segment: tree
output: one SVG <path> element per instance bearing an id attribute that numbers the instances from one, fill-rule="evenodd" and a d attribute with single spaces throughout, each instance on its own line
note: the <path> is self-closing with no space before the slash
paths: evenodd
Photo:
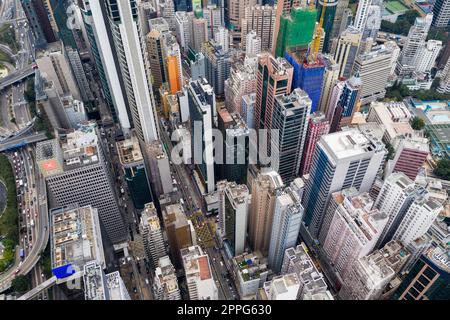
<path id="1" fill-rule="evenodd" d="M 442 159 L 437 162 L 437 165 L 433 172 L 438 177 L 445 180 L 450 180 L 450 159 Z"/>
<path id="2" fill-rule="evenodd" d="M 425 124 L 424 120 L 416 116 L 416 117 L 413 118 L 412 123 L 411 125 L 414 130 L 422 130 L 424 128 Z"/>
<path id="3" fill-rule="evenodd" d="M 386 148 L 388 152 L 387 158 L 390 160 L 394 159 L 395 154 L 395 150 L 391 144 L 389 143 L 387 143 L 386 146 Z"/>
<path id="4" fill-rule="evenodd" d="M 28 289 L 28 280 L 27 276 L 21 275 L 16 277 L 15 277 L 12 282 L 12 287 L 16 292 L 23 293 L 27 291 Z"/>

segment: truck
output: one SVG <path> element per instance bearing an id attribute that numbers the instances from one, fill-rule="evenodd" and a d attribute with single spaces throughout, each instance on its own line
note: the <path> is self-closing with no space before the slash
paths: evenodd
<path id="1" fill-rule="evenodd" d="M 19 255 L 20 253 L 20 258 L 23 260 L 25 256 L 25 253 L 23 247 L 22 249 L 21 247 L 20 251 Z"/>
<path id="2" fill-rule="evenodd" d="M 19 182 L 19 186 L 23 186 L 23 179 L 20 179 Z"/>
<path id="3" fill-rule="evenodd" d="M 31 219 L 30 222 L 30 226 L 33 227 L 35 226 L 34 219 Z"/>

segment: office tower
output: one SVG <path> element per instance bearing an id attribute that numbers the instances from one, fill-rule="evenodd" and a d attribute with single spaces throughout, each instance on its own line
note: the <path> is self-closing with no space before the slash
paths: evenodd
<path id="1" fill-rule="evenodd" d="M 322 245 L 323 250 L 328 260 L 334 268 L 334 270 L 341 278 L 345 278 L 354 263 L 357 259 L 367 255 L 372 251 L 380 235 L 388 220 L 388 216 L 384 213 L 372 208 L 373 202 L 368 193 L 363 193 L 355 196 L 345 197 L 342 202 L 337 207 L 334 213 Z"/>
<path id="2" fill-rule="evenodd" d="M 261 53 L 261 38 L 257 35 L 256 31 L 252 30 L 246 36 L 246 46 L 245 44 L 246 51 L 246 55 L 248 56 L 257 55 Z"/>
<path id="3" fill-rule="evenodd" d="M 175 30 L 175 14 L 174 1 L 172 0 L 159 0 L 158 3 L 158 12 L 160 13 L 160 17 L 164 18 L 167 22 L 171 30 Z"/>
<path id="4" fill-rule="evenodd" d="M 82 100 L 80 92 L 74 75 L 68 61 L 65 56 L 64 48 L 60 42 L 55 42 L 50 44 L 44 49 L 36 52 L 36 63 L 40 71 L 41 76 L 48 82 L 52 82 L 54 87 L 59 95 L 62 96 L 70 94 L 77 100 Z"/>
<path id="5" fill-rule="evenodd" d="M 255 125 L 255 129 L 268 129 L 272 128 L 272 120 L 275 102 L 275 96 L 281 94 L 289 94 L 291 91 L 293 72 L 293 67 L 283 58 L 274 58 L 270 53 L 263 53 L 258 58 L 257 83 L 255 113 Z"/>
<path id="6" fill-rule="evenodd" d="M 448 248 L 438 246 L 436 247 L 432 247 L 423 254 L 421 256 L 407 275 L 392 298 L 400 300 L 448 300 L 450 297 L 450 287 L 449 252 Z"/>
<path id="7" fill-rule="evenodd" d="M 193 18 L 192 21 L 192 40 L 190 48 L 196 52 L 201 52 L 203 44 L 208 41 L 208 34 L 207 23 L 206 19 L 202 18 Z"/>
<path id="8" fill-rule="evenodd" d="M 389 78 L 391 78 L 395 77 L 395 71 L 398 59 L 399 59 L 401 51 L 400 47 L 399 47 L 395 41 L 388 41 L 384 43 L 384 45 L 387 50 L 391 51 L 391 59 L 390 63 L 391 69 L 389 76 Z"/>
<path id="9" fill-rule="evenodd" d="M 176 12 L 180 12 L 191 11 L 192 13 L 192 1 L 186 0 L 174 0 L 175 10 Z"/>
<path id="10" fill-rule="evenodd" d="M 240 113 L 246 121 L 246 118 L 242 112 L 241 107 L 243 96 L 255 93 L 257 84 L 256 73 L 256 68 L 257 64 L 255 59 L 246 58 L 244 59 L 238 59 L 232 60 L 230 64 L 231 66 L 229 73 L 229 78 L 225 80 L 225 86 L 224 90 L 225 96 L 225 105 L 230 111 Z"/>
<path id="11" fill-rule="evenodd" d="M 322 27 L 325 33 L 323 52 L 329 52 L 329 43 L 331 38 L 332 31 L 339 0 L 318 0 L 317 5 L 317 21 L 319 21 L 322 15 L 322 10 L 324 10 L 323 21 L 323 25 Z"/>
<path id="12" fill-rule="evenodd" d="M 305 225 L 309 227 L 309 231 L 313 237 L 317 238 L 321 227 L 327 203 L 330 198 L 332 193 L 347 188 L 354 187 L 362 193 L 369 191 L 381 166 L 384 162 L 384 159 L 387 152 L 383 144 L 369 132 L 362 132 L 357 129 L 351 129 L 334 133 L 322 136 L 317 144 L 314 155 L 309 179 L 308 179 L 303 200 L 305 211 L 305 217 L 304 221 Z M 324 177 L 330 177 L 325 180 Z"/>
<path id="13" fill-rule="evenodd" d="M 144 158 L 146 166 L 146 170 L 148 179 L 155 198 L 159 198 L 162 194 L 167 194 L 173 191 L 173 187 L 172 183 L 169 159 L 167 154 L 163 147 L 163 145 L 158 139 L 150 143 L 145 143 L 143 147 L 144 149 Z"/>
<path id="14" fill-rule="evenodd" d="M 363 38 L 365 39 L 369 38 L 376 39 L 378 32 L 381 28 L 382 14 L 384 9 L 382 0 L 372 0 L 372 5 L 369 6 L 367 16 L 365 27 L 363 31 Z"/>
<path id="15" fill-rule="evenodd" d="M 101 89 L 114 118 L 118 118 L 122 129 L 126 134 L 130 130 L 131 125 L 127 108 L 127 103 L 125 99 L 125 93 L 116 56 L 115 50 L 109 30 L 109 26 L 105 17 L 106 14 L 101 2 L 97 1 L 85 1 L 83 12 L 84 21 L 91 47 L 91 51 L 94 58 L 96 67 L 102 84 Z"/>
<path id="16" fill-rule="evenodd" d="M 241 114 L 249 129 L 253 129 L 255 128 L 254 121 L 254 111 L 256 99 L 256 93 L 250 93 L 252 94 L 245 95 L 242 97 L 241 110 Z"/>
<path id="17" fill-rule="evenodd" d="M 145 204 L 153 201 L 152 194 L 148 182 L 143 155 L 141 151 L 137 137 L 133 134 L 131 137 L 117 142 L 116 144 L 120 166 L 124 174 L 125 180 L 127 183 L 129 193 L 133 201 L 133 204 L 136 209 L 144 209 Z"/>
<path id="18" fill-rule="evenodd" d="M 261 40 L 261 51 L 263 52 L 272 50 L 272 44 L 274 40 L 274 36 L 278 33 L 274 33 L 275 17 L 275 7 L 266 5 L 264 6 L 257 5 L 250 7 L 245 8 L 245 15 L 242 21 L 241 40 L 241 48 L 246 49 L 247 40 L 247 36 L 251 31 L 255 31 L 257 35 Z"/>
<path id="19" fill-rule="evenodd" d="M 274 277 L 271 281 L 265 282 L 263 288 L 259 289 L 258 293 L 257 300 L 297 300 L 300 283 L 298 277 L 295 273 L 286 274 Z"/>
<path id="20" fill-rule="evenodd" d="M 142 237 L 145 251 L 147 259 L 152 267 L 153 268 L 157 268 L 159 259 L 166 255 L 166 250 L 162 230 L 157 212 L 153 202 L 149 202 L 151 203 L 146 204 L 144 209 L 141 213 L 140 223 L 139 227 Z"/>
<path id="21" fill-rule="evenodd" d="M 433 17 L 433 14 L 428 14 L 424 17 L 417 17 L 414 24 L 410 29 L 405 43 L 402 50 L 401 55 L 398 61 L 396 69 L 397 74 L 401 76 L 411 73 L 415 70 L 414 60 L 420 48 L 424 46 Z"/>
<path id="22" fill-rule="evenodd" d="M 223 27 L 219 27 L 213 37 L 216 43 L 221 46 L 223 51 L 226 52 L 230 51 L 229 50 L 230 40 L 230 36 L 228 31 L 229 30 Z"/>
<path id="23" fill-rule="evenodd" d="M 342 83 L 342 82 L 337 85 L 339 94 L 336 100 L 334 98 L 334 94 L 330 100 L 330 104 L 327 111 L 329 116 L 332 112 L 332 118 L 330 118 L 330 132 L 335 132 L 339 130 L 343 127 L 351 125 L 354 113 L 357 111 L 358 107 L 361 89 L 362 85 L 362 81 L 358 74 L 347 80 Z M 343 83 L 342 90 L 339 89 L 341 83 L 342 85 Z M 333 105 L 334 101 L 336 101 L 336 105 Z M 333 95 L 335 92 L 333 90 Z"/>
<path id="24" fill-rule="evenodd" d="M 82 65 L 81 59 L 78 51 L 69 46 L 65 46 L 65 53 L 68 59 L 73 71 L 74 76 L 78 85 L 79 90 L 81 95 L 82 101 L 87 103 L 93 101 L 94 97 L 90 87 L 90 83 L 89 83 Z"/>
<path id="25" fill-rule="evenodd" d="M 192 238 L 191 227 L 187 219 L 183 207 L 179 202 L 175 204 L 167 205 L 162 211 L 164 227 L 167 237 L 172 260 L 177 269 L 182 267 L 182 262 L 180 250 L 192 246 L 196 240 Z"/>
<path id="26" fill-rule="evenodd" d="M 349 0 L 338 0 L 332 28 L 331 30 L 330 39 L 334 39 L 339 37 L 339 36 L 343 30 L 341 30 L 341 25 L 347 23 L 347 19 L 348 19 L 346 11 L 348 10 Z"/>
<path id="27" fill-rule="evenodd" d="M 437 91 L 441 93 L 450 93 L 450 58 L 449 58 L 441 74 L 441 79 Z"/>
<path id="28" fill-rule="evenodd" d="M 243 1 L 235 0 L 224 0 L 227 1 L 228 17 L 230 25 L 229 28 L 231 30 L 240 31 L 241 29 L 241 22 L 245 15 L 245 9 L 248 8 L 255 6 L 259 2 L 256 0 L 241 0 Z"/>
<path id="29" fill-rule="evenodd" d="M 354 74 L 359 73 L 362 82 L 360 94 L 361 104 L 365 105 L 375 100 L 384 98 L 386 92 L 385 88 L 391 69 L 390 61 L 391 61 L 392 52 L 383 46 L 378 46 L 373 48 L 371 52 L 362 54 L 357 57 L 354 64 L 353 69 Z"/>
<path id="30" fill-rule="evenodd" d="M 102 267 L 95 261 L 92 261 L 84 265 L 83 271 L 84 295 L 85 300 L 131 300 L 130 296 L 127 290 L 119 271 L 114 272 L 107 274 L 105 274 Z"/>
<path id="31" fill-rule="evenodd" d="M 367 20 L 369 13 L 369 6 L 371 5 L 372 1 L 373 0 L 362 0 L 358 2 L 357 10 L 353 24 L 353 26 L 361 32 L 363 32 L 365 28 Z"/>
<path id="32" fill-rule="evenodd" d="M 116 245 L 126 240 L 127 234 L 117 201 L 116 194 L 113 188 L 112 175 L 109 170 L 95 124 L 91 123 L 81 126 L 79 130 L 71 132 L 64 136 L 59 137 L 59 141 L 55 139 L 37 144 L 36 159 L 41 172 L 46 179 L 50 202 L 56 206 L 62 206 L 77 203 L 81 206 L 91 205 L 98 210 L 101 221 L 110 240 Z"/>
<path id="33" fill-rule="evenodd" d="M 153 92 L 149 86 L 148 76 L 146 72 L 148 61 L 146 61 L 144 44 L 141 40 L 141 35 L 139 31 L 140 23 L 135 0 L 131 1 L 109 2 L 107 5 L 110 26 L 115 44 L 116 50 L 128 101 L 133 120 L 133 124 L 138 137 L 141 141 L 150 142 L 158 139 L 157 126 L 155 120 L 155 106 Z"/>
<path id="34" fill-rule="evenodd" d="M 279 174 L 276 171 L 260 172 L 256 179 L 252 181 L 251 190 L 252 197 L 248 222 L 249 229 L 248 231 L 250 244 L 254 251 L 259 251 L 265 256 L 267 255 L 271 237 L 272 223 L 277 195 L 277 190 L 281 189 L 284 185 Z"/>
<path id="35" fill-rule="evenodd" d="M 213 121 L 215 113 L 215 96 L 213 88 L 209 85 L 207 81 L 203 79 L 199 79 L 194 81 L 190 81 L 188 87 L 188 94 L 190 115 L 191 135 L 193 137 L 192 152 L 198 173 L 208 192 L 213 192 L 215 188 L 214 167 L 213 145 L 212 134 Z"/>
<path id="36" fill-rule="evenodd" d="M 181 300 L 181 296 L 176 274 L 176 271 L 168 255 L 158 258 L 157 268 L 155 270 L 155 275 L 152 288 L 153 296 L 155 300 Z"/>
<path id="37" fill-rule="evenodd" d="M 200 52 L 194 55 L 194 56 L 189 62 L 191 70 L 191 78 L 192 80 L 196 80 L 199 78 L 205 78 L 206 76 L 206 63 L 204 55 Z"/>
<path id="38" fill-rule="evenodd" d="M 306 133 L 306 137 L 302 154 L 300 167 L 299 176 L 302 176 L 309 173 L 311 168 L 312 160 L 316 147 L 316 145 L 319 140 L 321 136 L 329 133 L 330 125 L 324 114 L 318 112 L 310 115 L 308 122 Z"/>
<path id="39" fill-rule="evenodd" d="M 443 28 L 447 27 L 450 23 L 450 1 L 448 0 L 436 0 L 433 6 L 433 17 L 432 26 L 434 27 Z"/>
<path id="40" fill-rule="evenodd" d="M 225 247 L 227 253 L 230 258 L 240 255 L 244 252 L 247 227 L 248 204 L 249 198 L 249 192 L 246 185 L 238 185 L 234 182 L 227 182 L 223 192 L 220 193 L 219 206 L 219 219 L 222 226 L 220 231 Z"/>
<path id="41" fill-rule="evenodd" d="M 325 66 L 323 77 L 321 92 L 320 98 L 317 110 L 323 113 L 325 113 L 331 91 L 338 80 L 339 72 L 339 66 L 334 60 L 331 56 L 325 55 L 327 56 L 323 56 L 323 62 Z"/>
<path id="42" fill-rule="evenodd" d="M 157 7 L 156 7 L 154 2 L 139 2 L 138 5 L 139 19 L 141 23 L 141 31 L 143 35 L 147 35 L 150 31 L 150 27 L 149 20 L 156 18 L 157 18 Z"/>
<path id="43" fill-rule="evenodd" d="M 275 50 L 274 48 L 275 57 L 283 57 L 286 51 L 300 49 L 306 49 L 310 42 L 312 41 L 316 22 L 317 9 L 295 7 L 291 9 L 290 13 L 282 15 L 280 19 L 280 24 Z"/>
<path id="44" fill-rule="evenodd" d="M 206 253 L 204 253 L 200 246 L 191 246 L 181 249 L 181 253 L 189 296 L 189 300 L 218 300 L 218 290 L 212 272 L 209 257 Z"/>
<path id="45" fill-rule="evenodd" d="M 208 38 L 213 39 L 215 39 L 215 36 L 219 28 L 223 28 L 224 23 L 223 21 L 222 8 L 221 8 L 214 4 L 210 4 L 203 8 L 203 17 L 207 20 L 208 26 Z"/>
<path id="46" fill-rule="evenodd" d="M 417 133 L 413 135 L 402 138 L 395 138 L 391 144 L 395 151 L 394 158 L 388 162 L 385 172 L 385 177 L 389 176 L 393 172 L 403 172 L 413 181 L 415 180 L 420 170 L 424 164 L 429 154 L 429 148 L 428 139 L 421 136 Z"/>
<path id="47" fill-rule="evenodd" d="M 438 40 L 431 40 L 431 39 L 426 42 L 426 45 L 420 48 L 415 58 L 415 64 L 417 72 L 430 72 L 435 65 L 436 60 L 442 48 L 442 42 Z"/>
<path id="48" fill-rule="evenodd" d="M 175 13 L 175 17 L 176 33 L 177 39 L 184 51 L 187 52 L 192 45 L 192 36 L 193 38 L 192 31 L 192 23 L 194 16 L 192 12 L 177 11 Z"/>
<path id="49" fill-rule="evenodd" d="M 362 33 L 354 27 L 350 26 L 341 34 L 337 43 L 336 49 L 333 57 L 336 63 L 340 66 L 339 73 L 339 77 L 349 78 L 351 75 L 354 63 L 359 50 L 359 45 L 362 37 Z"/>
<path id="50" fill-rule="evenodd" d="M 301 199 L 298 196 L 289 186 L 283 190 L 279 190 L 276 195 L 271 231 L 268 259 L 268 264 L 271 270 L 278 274 L 281 270 L 284 253 L 287 249 L 294 246 L 297 240 L 304 211 L 303 207 L 300 202 Z"/>
<path id="51" fill-rule="evenodd" d="M 221 163 L 216 163 L 217 169 L 215 170 L 219 180 L 226 180 L 240 184 L 247 184 L 247 179 L 249 146 L 250 134 L 248 127 L 238 113 L 233 112 L 229 112 L 227 108 L 221 108 L 218 112 L 218 125 L 217 127 L 221 133 L 223 141 L 223 145 L 217 147 L 222 147 L 222 151 L 216 150 L 215 156 L 216 162 L 221 159 Z"/>
<path id="52" fill-rule="evenodd" d="M 175 94 L 182 89 L 183 81 L 183 75 L 181 55 L 180 47 L 176 39 L 173 35 L 170 35 L 165 38 L 165 45 L 164 49 L 166 62 L 167 71 L 167 75 L 170 91 L 171 94 Z"/>
<path id="53" fill-rule="evenodd" d="M 305 296 L 326 292 L 328 288 L 323 275 L 318 269 L 308 253 L 308 249 L 303 242 L 295 247 L 289 248 L 285 251 L 281 270 L 281 274 L 288 274 L 295 273 L 298 277 L 300 286 L 298 292 L 298 299 L 303 300 Z"/>
<path id="54" fill-rule="evenodd" d="M 279 130 L 278 139 L 272 138 L 275 146 L 271 148 L 275 163 L 271 163 L 272 168 L 279 173 L 284 183 L 288 184 L 298 177 L 299 173 L 301 158 L 305 143 L 307 133 L 308 123 L 312 102 L 305 91 L 297 88 L 289 94 L 284 94 L 275 96 L 274 112 L 271 129 Z"/>
<path id="55" fill-rule="evenodd" d="M 241 255 L 237 256 L 232 259 L 232 266 L 233 274 L 236 280 L 236 284 L 240 297 L 245 300 L 255 298 L 259 288 L 262 288 L 267 279 L 269 271 L 264 257 L 257 253 L 248 253 L 246 252 Z"/>
<path id="56" fill-rule="evenodd" d="M 50 235 L 51 267 L 53 275 L 60 279 L 65 278 L 77 273 L 82 275 L 83 266 L 94 259 L 102 268 L 106 268 L 98 211 L 94 208 L 90 206 L 81 207 L 76 204 L 71 204 L 60 208 L 50 209 L 50 219 L 49 225 Z"/>
<path id="57" fill-rule="evenodd" d="M 384 289 L 395 276 L 396 272 L 389 266 L 388 262 L 379 251 L 377 251 L 372 254 L 362 257 L 355 261 L 351 267 L 351 269 L 345 277 L 343 285 L 339 293 L 340 298 L 346 300 L 378 300 L 383 292 Z"/>
<path id="58" fill-rule="evenodd" d="M 230 67 L 229 54 L 216 42 L 212 40 L 204 43 L 202 48 L 202 52 L 205 58 L 206 74 L 206 78 L 211 85 L 214 89 L 216 96 L 223 96 L 224 92 L 225 80 L 229 77 Z"/>
<path id="59" fill-rule="evenodd" d="M 34 38 L 34 44 L 36 48 L 40 48 L 45 47 L 46 44 L 55 42 L 56 38 L 48 17 L 44 4 L 42 0 L 21 0 L 20 2 L 27 18 L 31 30 Z"/>
<path id="60" fill-rule="evenodd" d="M 163 43 L 163 39 L 164 35 L 158 29 L 154 28 L 146 35 L 146 43 L 148 55 L 148 59 L 151 73 L 152 84 L 155 90 L 156 91 L 160 89 L 163 83 L 167 82 L 166 67 L 166 61 L 164 53 Z"/>

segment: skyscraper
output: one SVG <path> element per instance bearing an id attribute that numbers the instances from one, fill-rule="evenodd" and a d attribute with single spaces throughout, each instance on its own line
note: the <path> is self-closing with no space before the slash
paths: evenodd
<path id="1" fill-rule="evenodd" d="M 340 67 L 331 56 L 324 56 L 323 63 L 324 61 L 325 66 L 322 84 L 320 99 L 318 107 L 318 111 L 325 113 L 329 98 L 331 92 L 338 79 L 339 73 L 339 69 Z"/>
<path id="2" fill-rule="evenodd" d="M 146 36 L 146 43 L 148 55 L 148 59 L 151 73 L 152 84 L 155 91 L 159 90 L 163 83 L 167 82 L 166 67 L 166 61 L 164 53 L 164 42 L 163 38 L 164 36 L 162 32 L 155 28 L 153 28 Z"/>
<path id="3" fill-rule="evenodd" d="M 371 5 L 372 1 L 373 0 L 362 0 L 358 2 L 358 5 L 355 17 L 353 24 L 353 26 L 361 32 L 363 32 L 365 28 L 369 12 L 369 6 Z"/>
<path id="4" fill-rule="evenodd" d="M 163 237 L 162 229 L 156 209 L 152 201 L 151 203 L 146 204 L 144 209 L 141 213 L 140 223 L 139 227 L 143 240 L 146 256 L 152 268 L 157 268 L 159 259 L 163 257 L 167 254 Z"/>
<path id="5" fill-rule="evenodd" d="M 273 50 L 275 50 L 277 43 L 277 39 L 279 34 L 281 19 L 281 17 L 285 14 L 289 15 L 292 9 L 296 7 L 300 7 L 302 5 L 302 1 L 300 0 L 280 0 L 275 7 L 276 11 L 276 15 L 274 17 L 274 22 L 273 41 L 270 46 L 271 46 Z M 304 7 L 306 4 L 305 2 Z"/>
<path id="6" fill-rule="evenodd" d="M 258 56 L 257 84 L 255 111 L 255 129 L 268 129 L 272 128 L 272 122 L 275 100 L 275 96 L 281 94 L 288 94 L 291 92 L 293 69 L 291 65 L 283 58 L 275 58 L 267 52 Z"/>
<path id="7" fill-rule="evenodd" d="M 213 40 L 204 43 L 202 47 L 202 52 L 205 58 L 206 66 L 206 78 L 213 88 L 216 96 L 223 96 L 224 92 L 225 80 L 229 77 L 230 67 L 229 55 L 227 51 L 218 43 Z"/>
<path id="8" fill-rule="evenodd" d="M 296 244 L 304 211 L 303 207 L 297 194 L 289 187 L 278 191 L 276 197 L 273 216 L 268 259 L 268 264 L 271 270 L 278 274 L 281 270 L 285 251 Z"/>
<path id="9" fill-rule="evenodd" d="M 245 46 L 246 50 L 246 54 L 247 56 L 256 55 L 260 53 L 261 53 L 261 38 L 257 35 L 256 31 L 252 30 L 251 32 L 246 35 L 246 44 Z"/>
<path id="10" fill-rule="evenodd" d="M 362 34 L 359 30 L 355 28 L 350 26 L 341 34 L 338 40 L 336 49 L 334 53 L 334 59 L 336 63 L 340 66 L 339 73 L 339 77 L 350 78 L 351 74 L 355 60 L 359 50 L 359 45 L 361 40 Z"/>
<path id="11" fill-rule="evenodd" d="M 129 1 L 108 1 L 107 8 L 110 26 L 118 55 L 118 59 L 123 79 L 134 126 L 136 130 L 138 138 L 142 141 L 150 142 L 158 139 L 157 125 L 155 121 L 156 115 L 155 104 L 152 90 L 149 86 L 148 76 L 146 72 L 148 65 L 146 60 L 144 44 L 141 41 L 139 17 L 135 0 Z"/>
<path id="12" fill-rule="evenodd" d="M 183 75 L 181 54 L 180 47 L 175 37 L 170 35 L 165 38 L 165 54 L 167 70 L 167 80 L 169 84 L 170 92 L 171 94 L 175 94 L 181 90 L 183 85 Z"/>
<path id="13" fill-rule="evenodd" d="M 37 144 L 36 157 L 39 168 L 46 180 L 50 196 L 50 203 L 55 207 L 77 203 L 81 206 L 91 205 L 97 209 L 103 226 L 109 238 L 114 244 L 118 244 L 126 240 L 127 234 L 124 222 L 118 204 L 111 177 L 101 143 L 98 137 L 95 124 L 91 123 L 81 127 L 79 130 L 69 133 L 64 137 L 59 137 L 60 141 L 54 139 Z"/>
<path id="14" fill-rule="evenodd" d="M 56 38 L 54 32 L 50 23 L 46 9 L 42 0 L 21 0 L 22 7 L 29 23 L 30 28 L 33 34 L 36 48 L 40 48 L 44 47 L 48 43 L 56 42 Z"/>
<path id="15" fill-rule="evenodd" d="M 299 174 L 300 164 L 307 133 L 307 128 L 312 102 L 306 93 L 300 89 L 296 89 L 289 94 L 277 95 L 275 99 L 274 111 L 272 125 L 271 129 L 279 130 L 278 139 L 272 136 L 274 140 L 274 148 L 271 149 L 276 159 L 271 165 L 280 175 L 283 181 L 287 184 L 297 178 Z"/>
<path id="16" fill-rule="evenodd" d="M 318 0 L 317 5 L 317 20 L 319 20 L 322 14 L 322 10 L 325 10 L 323 21 L 323 25 L 322 27 L 325 32 L 324 44 L 323 48 L 323 52 L 329 52 L 329 43 L 331 39 L 331 36 L 336 13 L 339 0 Z"/>
<path id="17" fill-rule="evenodd" d="M 441 80 L 438 87 L 437 91 L 441 93 L 450 93 L 450 58 L 449 58 L 442 72 L 441 76 Z"/>
<path id="18" fill-rule="evenodd" d="M 275 171 L 261 172 L 253 182 L 251 188 L 252 197 L 248 222 L 248 227 L 249 241 L 254 251 L 260 251 L 263 255 L 267 255 L 269 248 L 272 227 L 272 223 L 276 199 L 277 191 L 284 186 L 283 182 L 279 174 Z"/>
<path id="19" fill-rule="evenodd" d="M 257 36 L 259 36 L 261 40 L 261 51 L 263 52 L 271 50 L 273 41 L 276 34 L 274 30 L 275 20 L 275 10 L 273 6 L 264 5 L 264 6 L 257 5 L 245 8 L 245 15 L 242 21 L 241 40 L 241 48 L 246 49 L 247 40 L 247 36 L 252 30 L 256 32 Z"/>
<path id="20" fill-rule="evenodd" d="M 208 41 L 208 34 L 207 23 L 206 19 L 202 18 L 193 18 L 192 21 L 192 32 L 191 30 L 192 39 L 191 43 L 190 48 L 196 52 L 201 52 L 203 44 Z"/>
<path id="21" fill-rule="evenodd" d="M 230 24 L 229 29 L 235 31 L 240 31 L 241 29 L 241 24 L 242 20 L 244 17 L 245 13 L 245 9 L 256 5 L 258 1 L 256 0 L 224 0 L 227 1 L 228 16 L 228 19 Z"/>
<path id="22" fill-rule="evenodd" d="M 426 45 L 420 48 L 416 55 L 414 64 L 417 72 L 430 72 L 435 65 L 436 60 L 442 48 L 442 42 L 438 40 L 433 40 L 431 39 L 426 42 Z"/>
<path id="23" fill-rule="evenodd" d="M 175 17 L 176 33 L 177 39 L 181 47 L 183 48 L 184 52 L 187 52 L 192 45 L 193 38 L 192 31 L 192 21 L 194 17 L 193 12 L 175 11 Z"/>
<path id="24" fill-rule="evenodd" d="M 176 271 L 168 255 L 158 259 L 158 263 L 155 272 L 155 276 L 153 282 L 153 295 L 155 300 L 181 300 L 181 296 L 176 274 Z"/>
<path id="25" fill-rule="evenodd" d="M 449 26 L 450 22 L 450 1 L 448 0 L 436 0 L 433 6 L 433 19 L 432 24 L 434 27 L 443 28 Z"/>
<path id="26" fill-rule="evenodd" d="M 305 210 L 305 215 L 304 222 L 313 237 L 317 238 L 321 227 L 326 207 L 332 193 L 347 188 L 354 187 L 361 192 L 365 192 L 369 191 L 381 166 L 384 162 L 386 150 L 382 142 L 369 132 L 362 132 L 357 129 L 350 129 L 348 130 L 322 136 L 317 144 L 311 168 L 310 178 L 307 182 L 303 199 Z"/>

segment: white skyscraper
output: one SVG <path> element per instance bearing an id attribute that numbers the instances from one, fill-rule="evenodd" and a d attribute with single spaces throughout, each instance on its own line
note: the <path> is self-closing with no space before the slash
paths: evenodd
<path id="1" fill-rule="evenodd" d="M 270 240 L 268 263 L 270 269 L 277 273 L 279 273 L 281 269 L 285 250 L 296 245 L 304 210 L 300 202 L 300 199 L 297 194 L 291 188 L 287 187 L 282 191 L 278 191 L 275 203 L 272 224 L 272 230 Z"/>
<path id="2" fill-rule="evenodd" d="M 333 193 L 347 188 L 354 187 L 360 192 L 368 192 L 370 189 L 384 160 L 386 154 L 386 150 L 383 143 L 369 131 L 362 132 L 357 129 L 351 129 L 322 136 L 317 144 L 311 168 L 309 181 L 308 179 L 303 199 L 303 203 L 305 208 L 305 217 L 304 222 L 313 237 L 317 238 L 321 227 L 327 203 Z"/>
<path id="3" fill-rule="evenodd" d="M 353 24 L 353 26 L 359 30 L 361 32 L 363 32 L 365 28 L 367 20 L 369 13 L 369 6 L 371 5 L 372 1 L 373 0 L 360 0 L 359 2 L 358 0 L 358 5 L 357 10 Z"/>
<path id="4" fill-rule="evenodd" d="M 416 55 L 414 64 L 417 72 L 430 72 L 434 66 L 437 58 L 442 48 L 442 42 L 438 40 L 428 40 L 425 45 L 420 48 L 419 49 Z"/>
<path id="5" fill-rule="evenodd" d="M 147 73 L 148 62 L 146 61 L 145 46 L 141 41 L 139 17 L 135 0 L 128 1 L 112 1 L 107 4 L 110 24 L 125 86 L 134 126 L 138 137 L 141 141 L 150 142 L 158 139 L 158 134 L 155 120 L 156 116 L 155 104 L 152 90 L 149 84 Z"/>
<path id="6" fill-rule="evenodd" d="M 449 58 L 441 74 L 441 80 L 438 87 L 437 91 L 443 93 L 450 93 L 450 58 Z"/>
<path id="7" fill-rule="evenodd" d="M 176 11 L 175 14 L 175 19 L 176 33 L 177 39 L 184 51 L 187 52 L 188 48 L 192 43 L 192 21 L 194 17 L 193 12 Z"/>
<path id="8" fill-rule="evenodd" d="M 156 209 L 153 203 L 147 203 L 145 207 L 141 214 L 140 229 L 141 235 L 142 235 L 147 258 L 152 266 L 157 267 L 159 259 L 167 254 L 164 242 L 162 230 Z"/>
<path id="9" fill-rule="evenodd" d="M 158 261 L 157 267 L 155 270 L 155 275 L 153 283 L 153 294 L 155 300 L 181 300 L 181 296 L 179 288 L 175 269 L 169 257 L 170 256 L 162 256 Z"/>
<path id="10" fill-rule="evenodd" d="M 256 34 L 257 33 L 253 30 L 247 34 L 246 45 L 246 55 L 256 55 L 260 53 L 261 53 L 261 38 Z"/>
<path id="11" fill-rule="evenodd" d="M 214 38 L 215 42 L 221 46 L 223 51 L 225 52 L 229 51 L 230 37 L 228 30 L 228 29 L 221 26 L 222 27 L 219 27 L 214 35 Z"/>

